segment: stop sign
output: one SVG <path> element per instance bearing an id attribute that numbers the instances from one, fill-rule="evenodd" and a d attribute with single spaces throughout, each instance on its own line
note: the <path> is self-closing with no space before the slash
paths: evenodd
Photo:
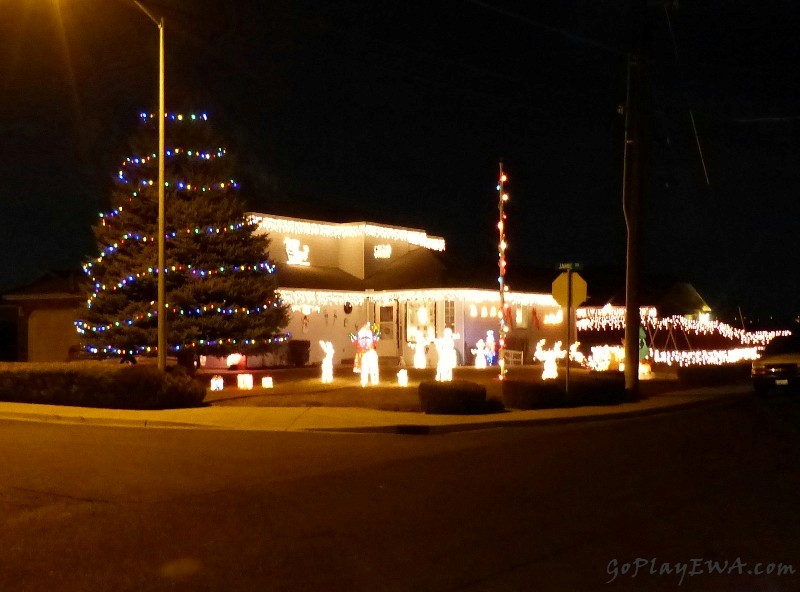
<path id="1" fill-rule="evenodd" d="M 552 296 L 560 306 L 574 308 L 584 302 L 587 296 L 587 283 L 578 273 L 572 272 L 562 272 L 552 283 Z M 572 296 L 570 301 L 569 294 L 570 274 L 571 276 L 571 286 Z"/>

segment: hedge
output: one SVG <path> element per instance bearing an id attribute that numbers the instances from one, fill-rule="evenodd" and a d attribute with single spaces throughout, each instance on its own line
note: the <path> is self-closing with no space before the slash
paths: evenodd
<path id="1" fill-rule="evenodd" d="M 625 401 L 624 376 L 618 372 L 603 373 L 597 372 L 588 377 L 570 378 L 568 393 L 563 376 L 556 380 L 540 381 L 507 379 L 503 381 L 502 388 L 503 402 L 507 408 L 522 409 L 539 409 L 614 404 Z"/>
<path id="2" fill-rule="evenodd" d="M 161 409 L 200 406 L 206 394 L 205 386 L 194 380 L 184 368 L 178 366 L 162 371 L 151 365 L 122 365 L 94 362 L 75 362 L 62 364 L 0 363 L 0 401 L 45 404 L 124 409 Z"/>
<path id="3" fill-rule="evenodd" d="M 427 414 L 477 414 L 494 412 L 503 410 L 501 402 L 493 399 L 487 400 L 486 389 L 483 385 L 463 380 L 457 380 L 445 382 L 426 380 L 419 383 L 418 392 L 421 411 Z"/>

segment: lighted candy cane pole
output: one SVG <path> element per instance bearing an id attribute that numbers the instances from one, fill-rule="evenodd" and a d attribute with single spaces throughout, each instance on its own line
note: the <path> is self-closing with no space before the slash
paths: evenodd
<path id="1" fill-rule="evenodd" d="M 506 265 L 505 252 L 507 245 L 505 238 L 505 221 L 504 204 L 509 198 L 504 187 L 507 177 L 503 170 L 502 160 L 499 164 L 499 180 L 497 188 L 499 196 L 499 201 L 498 205 L 499 213 L 499 221 L 497 226 L 499 231 L 499 241 L 498 248 L 499 260 L 498 265 L 499 269 L 499 273 L 500 321 L 498 356 L 500 368 L 499 380 L 504 380 L 506 371 L 504 355 L 505 339 L 508 329 L 506 325 L 504 296 L 505 286 L 505 277 Z"/>

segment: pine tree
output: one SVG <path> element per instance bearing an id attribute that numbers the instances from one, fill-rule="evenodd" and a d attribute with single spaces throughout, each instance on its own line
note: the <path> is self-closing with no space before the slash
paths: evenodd
<path id="1" fill-rule="evenodd" d="M 214 355 L 263 352 L 287 337 L 279 332 L 288 322 L 287 310 L 277 297 L 274 267 L 268 260 L 269 237 L 255 233 L 256 226 L 245 218 L 245 207 L 232 173 L 234 163 L 211 129 L 206 114 L 184 116 L 168 115 L 166 136 L 169 147 L 165 161 L 165 184 L 167 340 L 171 353 Z M 75 321 L 86 349 L 93 354 L 112 355 L 155 353 L 157 341 L 157 232 L 158 198 L 157 117 L 142 113 L 140 127 L 131 139 L 132 155 L 123 161 L 111 191 L 111 211 L 102 215 L 93 229 L 100 255 L 84 265 L 88 298 L 82 320 Z"/>

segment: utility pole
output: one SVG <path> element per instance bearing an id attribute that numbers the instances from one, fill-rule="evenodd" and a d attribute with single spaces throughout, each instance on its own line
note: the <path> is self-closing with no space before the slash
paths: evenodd
<path id="1" fill-rule="evenodd" d="M 644 57 L 647 34 L 647 18 L 646 5 L 644 1 L 635 11 L 635 51 L 628 55 L 626 89 L 623 177 L 623 210 L 627 232 L 626 271 L 625 352 L 625 391 L 628 399 L 634 400 L 638 397 L 639 377 L 639 335 L 641 322 L 639 289 L 640 281 L 641 219 L 642 203 L 646 185 L 647 125 L 647 112 L 649 108 L 649 82 L 647 76 L 647 63 Z"/>

